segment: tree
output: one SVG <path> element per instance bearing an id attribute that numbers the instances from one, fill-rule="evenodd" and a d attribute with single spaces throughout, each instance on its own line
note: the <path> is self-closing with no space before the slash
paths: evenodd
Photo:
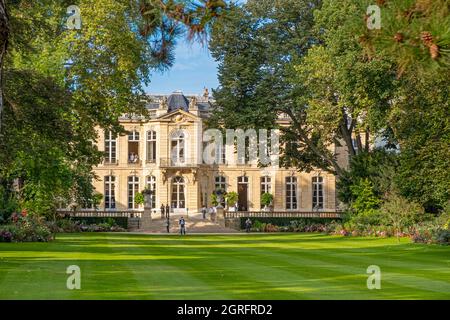
<path id="1" fill-rule="evenodd" d="M 152 61 L 163 62 L 163 67 L 171 64 L 173 60 L 173 49 L 176 39 L 180 34 L 180 23 L 187 27 L 191 37 L 204 35 L 204 31 L 208 28 L 210 22 L 221 16 L 227 7 L 223 0 L 204 0 L 199 2 L 192 0 L 179 1 L 169 0 L 96 1 L 84 0 L 79 3 L 83 13 L 83 19 L 87 19 L 85 25 L 89 25 L 89 18 L 104 19 L 97 26 L 107 34 L 115 30 L 117 36 L 123 33 L 135 33 L 136 37 L 140 35 L 140 40 L 148 46 L 153 57 Z M 67 7 L 73 3 L 69 1 L 43 0 L 38 2 L 30 0 L 9 1 L 1 0 L 0 7 L 0 130 L 2 125 L 1 118 L 4 106 L 3 101 L 3 70 L 7 49 L 14 50 L 22 46 L 26 47 L 27 41 L 46 34 L 41 31 L 54 31 L 47 34 L 46 40 L 55 39 L 55 34 L 60 35 L 64 29 L 64 19 Z M 78 44 L 83 46 L 87 50 L 104 45 L 108 48 L 107 42 L 99 43 L 94 36 L 87 40 L 78 38 L 79 33 L 71 33 L 76 35 L 71 39 L 76 43 L 79 39 Z M 118 30 L 108 29 L 108 24 L 116 22 L 126 21 L 127 25 L 122 25 L 122 29 Z M 144 78 L 148 77 L 148 71 L 145 67 L 152 64 L 143 64 L 144 68 L 138 68 Z M 54 29 L 48 28 L 50 20 L 58 25 Z M 93 74 L 100 70 L 100 66 L 95 66 Z M 70 60 L 65 60 L 63 64 L 59 64 L 60 69 Z M 78 61 L 73 61 L 75 67 Z M 20 32 L 26 34 L 24 38 Z M 58 58 L 55 62 L 62 62 Z M 99 58 L 94 62 L 101 62 Z M 111 16 L 107 14 L 110 9 Z M 120 67 L 132 67 L 126 65 Z M 16 31 L 11 33 L 11 29 Z"/>
<path id="2" fill-rule="evenodd" d="M 211 45 L 212 54 L 220 62 L 219 71 L 220 88 L 214 93 L 218 105 L 210 122 L 211 126 L 267 128 L 278 127 L 282 132 L 281 140 L 283 147 L 282 165 L 308 171 L 319 168 L 340 176 L 345 173 L 345 164 L 338 162 L 339 153 L 348 153 L 352 156 L 369 148 L 370 130 L 375 132 L 381 127 L 389 105 L 389 93 L 394 84 L 395 74 L 391 62 L 380 59 L 369 59 L 359 42 L 352 34 L 353 29 L 344 23 L 358 16 L 357 6 L 350 1 L 341 2 L 327 1 L 294 1 L 284 0 L 275 3 L 250 1 L 241 8 L 235 8 L 230 19 L 218 22 L 214 27 Z M 279 126 L 277 122 L 281 114 L 289 122 Z"/>
<path id="3" fill-rule="evenodd" d="M 391 1 L 379 0 L 375 2 L 380 6 L 381 16 L 381 29 L 370 30 L 366 28 L 362 30 L 355 25 L 355 29 L 359 29 L 360 38 L 367 49 L 372 51 L 376 54 L 390 57 L 396 61 L 399 75 L 407 72 L 412 74 L 416 72 L 444 72 L 450 68 L 450 5 L 448 1 L 444 0 L 397 0 Z M 360 18 L 359 25 L 365 25 L 366 21 Z M 367 1 L 363 1 L 366 6 L 373 3 Z"/>
<path id="4" fill-rule="evenodd" d="M 83 21 L 81 30 L 66 30 L 66 11 L 70 1 L 45 0 L 39 1 L 22 0 L 0 2 L 0 24 L 10 28 L 1 28 L 0 47 L 9 49 L 0 52 L 1 64 L 1 98 L 0 157 L 0 180 L 2 200 L 16 203 L 4 207 L 8 210 L 18 206 L 30 208 L 40 214 L 53 210 L 57 199 L 62 198 L 84 204 L 90 204 L 95 200 L 91 183 L 94 178 L 91 168 L 102 160 L 102 155 L 96 148 L 96 127 L 123 134 L 123 128 L 119 125 L 118 118 L 122 113 L 147 115 L 141 101 L 142 85 L 149 82 L 151 70 L 169 67 L 173 61 L 171 53 L 176 40 L 181 34 L 181 23 L 191 29 L 191 35 L 201 35 L 207 28 L 212 19 L 219 17 L 224 8 L 219 1 L 207 1 L 195 6 L 190 2 L 161 1 L 85 0 L 79 1 Z M 159 19 L 149 19 L 149 7 L 159 11 Z"/>

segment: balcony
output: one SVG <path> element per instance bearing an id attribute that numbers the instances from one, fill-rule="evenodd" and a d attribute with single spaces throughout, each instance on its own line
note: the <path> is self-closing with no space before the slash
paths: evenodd
<path id="1" fill-rule="evenodd" d="M 169 158 L 161 158 L 160 161 L 160 167 L 165 168 L 189 168 L 198 167 L 198 165 L 194 159 L 186 158 L 173 159 Z"/>
<path id="2" fill-rule="evenodd" d="M 113 160 L 105 159 L 103 163 L 104 166 L 118 166 L 119 162 L 118 160 Z"/>
<path id="3" fill-rule="evenodd" d="M 139 159 L 128 159 L 128 165 L 131 166 L 135 166 L 137 167 L 142 165 L 142 161 Z"/>

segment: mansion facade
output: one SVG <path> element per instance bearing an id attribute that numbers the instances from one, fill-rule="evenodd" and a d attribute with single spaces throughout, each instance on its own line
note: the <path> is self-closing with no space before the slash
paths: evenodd
<path id="1" fill-rule="evenodd" d="M 104 195 L 100 208 L 107 210 L 143 210 L 143 206 L 136 203 L 135 195 L 147 188 L 153 190 L 151 205 L 154 212 L 159 212 L 162 205 L 169 205 L 174 213 L 197 213 L 203 206 L 212 207 L 212 195 L 215 190 L 220 189 L 237 192 L 239 196 L 237 209 L 241 211 L 258 211 L 262 209 L 261 195 L 267 191 L 274 196 L 273 211 L 335 211 L 337 207 L 335 187 L 336 181 L 334 175 L 318 170 L 309 173 L 271 166 L 262 168 L 255 163 L 237 164 L 235 160 L 236 154 L 234 148 L 224 147 L 221 156 L 225 163 L 209 165 L 203 162 L 203 143 L 204 121 L 209 115 L 213 102 L 206 92 L 204 96 L 185 96 L 179 91 L 167 96 L 151 96 L 151 102 L 146 106 L 150 114 L 150 120 L 123 116 L 120 120 L 128 135 L 116 136 L 98 129 L 98 148 L 105 153 L 104 162 L 95 168 L 95 173 L 99 179 L 93 183 L 96 190 Z M 279 121 L 288 121 L 281 117 Z"/>

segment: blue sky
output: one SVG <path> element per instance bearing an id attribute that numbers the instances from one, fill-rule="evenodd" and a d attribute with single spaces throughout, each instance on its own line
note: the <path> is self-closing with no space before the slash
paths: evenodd
<path id="1" fill-rule="evenodd" d="M 217 88 L 218 84 L 217 75 L 217 64 L 211 56 L 206 45 L 203 46 L 197 42 L 187 43 L 184 39 L 180 39 L 176 49 L 176 54 L 174 66 L 169 70 L 163 73 L 154 73 L 151 78 L 151 83 L 146 88 L 146 93 L 159 94 L 169 94 L 176 90 L 180 90 L 185 94 L 202 94 L 204 86 L 209 88 L 211 93 L 211 88 Z"/>

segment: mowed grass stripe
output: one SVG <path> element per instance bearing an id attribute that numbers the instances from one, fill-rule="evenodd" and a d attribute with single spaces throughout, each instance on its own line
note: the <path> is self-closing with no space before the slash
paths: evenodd
<path id="1" fill-rule="evenodd" d="M 327 299 L 415 299 L 424 298 L 449 299 L 450 276 L 448 270 L 450 251 L 445 247 L 409 244 L 403 240 L 399 245 L 395 239 L 351 238 L 333 237 L 316 234 L 224 235 L 217 236 L 191 235 L 181 238 L 177 236 L 114 234 L 71 234 L 59 235 L 56 242 L 44 244 L 0 244 L 0 298 L 113 299 L 310 299 L 318 298 Z M 82 290 L 70 291 L 65 288 L 65 268 L 70 264 L 78 264 L 82 269 Z M 378 264 L 382 270 L 382 290 L 367 290 L 365 269 L 371 264 Z"/>

